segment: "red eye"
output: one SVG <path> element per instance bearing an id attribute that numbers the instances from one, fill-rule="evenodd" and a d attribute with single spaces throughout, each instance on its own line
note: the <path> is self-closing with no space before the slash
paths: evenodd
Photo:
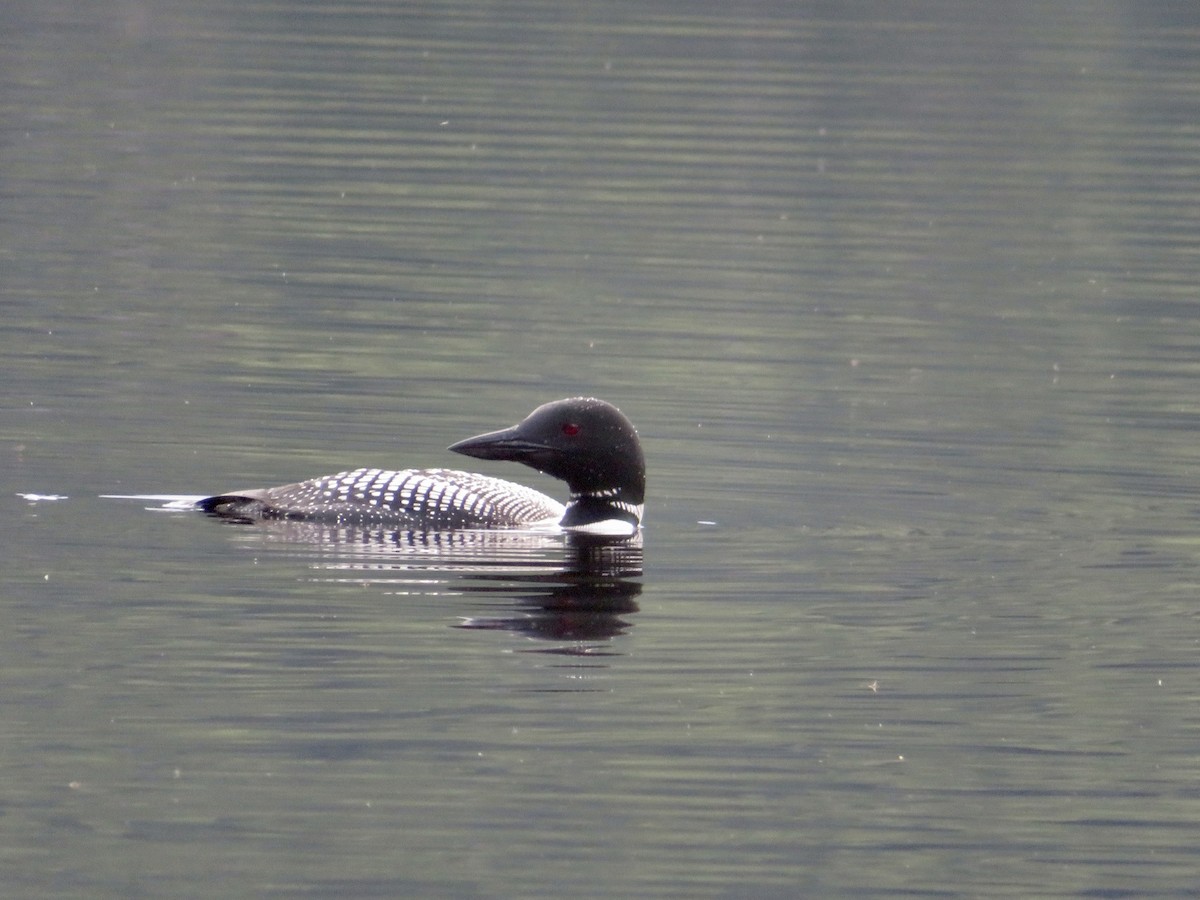
<path id="1" fill-rule="evenodd" d="M 568 437 L 575 437 L 580 433 L 581 427 L 575 423 L 567 423 L 563 425 L 561 430 L 564 435 Z"/>

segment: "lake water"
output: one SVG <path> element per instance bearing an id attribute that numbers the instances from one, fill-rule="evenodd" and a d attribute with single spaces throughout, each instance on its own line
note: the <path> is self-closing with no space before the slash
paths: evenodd
<path id="1" fill-rule="evenodd" d="M 0 615 L 0 877 L 15 897 L 337 896 L 507 897 L 1190 896 L 1200 890 L 1200 301 L 1199 13 L 1190 4 L 839 4 L 579 3 L 311 4 L 52 0 L 7 4 L 0 13 L 0 272 L 0 535 L 6 559 Z M 100 495 L 209 492 L 281 483 L 357 466 L 459 466 L 447 444 L 518 420 L 539 403 L 579 393 L 610 399 L 639 426 L 650 468 L 644 548 L 607 560 L 587 578 L 562 540 L 306 534 L 235 526 Z M 517 466 L 469 462 L 562 496 L 557 483 Z"/>

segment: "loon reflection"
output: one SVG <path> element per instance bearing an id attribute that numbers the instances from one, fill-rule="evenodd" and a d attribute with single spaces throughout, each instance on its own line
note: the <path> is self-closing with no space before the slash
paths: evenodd
<path id="1" fill-rule="evenodd" d="M 468 629 L 500 630 L 550 641 L 604 641 L 625 634 L 632 624 L 619 617 L 636 613 L 640 610 L 634 599 L 641 594 L 641 585 L 636 582 L 614 580 L 606 582 L 584 582 L 561 586 L 544 594 L 530 594 L 517 597 L 518 611 L 505 614 L 465 617 L 457 627 Z M 612 651 L 576 645 L 535 651 L 573 655 L 610 655 Z"/>
<path id="2" fill-rule="evenodd" d="M 266 550 L 309 558 L 314 569 L 324 574 L 321 580 L 377 585 L 413 593 L 436 591 L 473 598 L 472 608 L 455 610 L 458 629 L 503 631 L 561 645 L 536 651 L 581 656 L 603 656 L 614 652 L 609 648 L 586 645 L 625 635 L 633 624 L 625 618 L 640 612 L 636 600 L 642 591 L 643 547 L 641 535 L 621 540 L 584 535 L 514 530 L 489 530 L 437 532 L 335 525 L 304 520 L 277 520 L 252 528 L 231 529 L 235 543 L 257 552 Z"/>

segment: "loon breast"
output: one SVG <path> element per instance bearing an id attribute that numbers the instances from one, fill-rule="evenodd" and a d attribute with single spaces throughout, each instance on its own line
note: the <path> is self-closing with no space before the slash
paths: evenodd
<path id="1" fill-rule="evenodd" d="M 218 495 L 201 500 L 197 506 L 209 514 L 245 521 L 285 518 L 319 520 L 349 525 L 373 525 L 441 530 L 516 527 L 558 522 L 566 507 L 545 494 L 513 482 L 474 473 L 448 469 L 415 469 L 392 471 L 375 468 L 363 468 L 272 488 L 249 490 Z"/>

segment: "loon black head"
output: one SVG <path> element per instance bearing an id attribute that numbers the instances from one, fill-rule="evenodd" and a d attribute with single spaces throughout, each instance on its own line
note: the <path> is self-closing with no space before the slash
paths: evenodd
<path id="1" fill-rule="evenodd" d="M 567 482 L 572 496 L 562 523 L 562 527 L 584 529 L 605 521 L 624 522 L 636 528 L 640 522 L 644 500 L 645 479 L 644 458 L 635 428 L 615 406 L 596 398 L 570 398 L 541 405 L 516 426 L 463 440 L 450 446 L 449 450 L 482 459 L 517 461 Z"/>

